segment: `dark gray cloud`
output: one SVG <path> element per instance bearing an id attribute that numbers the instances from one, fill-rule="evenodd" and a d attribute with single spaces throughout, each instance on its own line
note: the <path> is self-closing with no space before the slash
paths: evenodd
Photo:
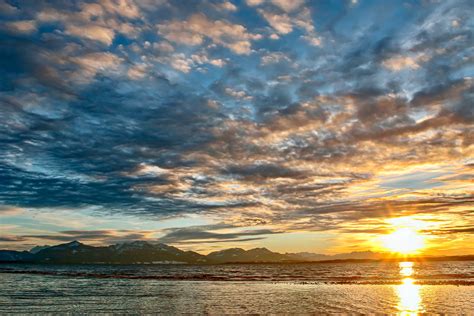
<path id="1" fill-rule="evenodd" d="M 460 234 L 474 234 L 474 227 L 470 226 L 466 227 L 455 227 L 451 228 L 447 227 L 442 229 L 430 231 L 429 233 L 432 234 L 437 235 L 441 235 Z"/>
<path id="2" fill-rule="evenodd" d="M 7 243 L 14 242 L 23 242 L 28 239 L 27 238 L 20 236 L 0 236 L 0 242 L 9 242 Z"/>
<path id="3" fill-rule="evenodd" d="M 165 230 L 165 235 L 159 238 L 160 242 L 167 243 L 188 243 L 192 242 L 211 243 L 219 242 L 244 241 L 258 240 L 263 238 L 257 236 L 264 236 L 281 233 L 280 231 L 275 231 L 267 229 L 245 230 L 229 233 L 217 232 L 213 232 L 210 230 L 237 228 L 233 226 L 224 224 L 218 224 L 216 225 L 194 226 L 183 228 L 171 228 Z"/>
<path id="4" fill-rule="evenodd" d="M 18 236 L 19 240 L 7 240 L 10 241 L 25 241 L 29 240 L 34 241 L 39 239 L 42 240 L 56 242 L 68 242 L 76 240 L 82 241 L 97 242 L 108 244 L 145 239 L 150 232 L 148 231 L 119 230 L 75 230 L 73 231 L 63 231 L 53 234 L 37 234 Z"/>
<path id="5" fill-rule="evenodd" d="M 228 174 L 235 177 L 240 177 L 247 180 L 251 180 L 271 178 L 289 178 L 296 179 L 300 178 L 305 177 L 304 172 L 296 170 L 297 169 L 286 168 L 280 165 L 274 164 L 255 164 L 251 165 L 233 165 L 227 166 L 223 173 Z"/>

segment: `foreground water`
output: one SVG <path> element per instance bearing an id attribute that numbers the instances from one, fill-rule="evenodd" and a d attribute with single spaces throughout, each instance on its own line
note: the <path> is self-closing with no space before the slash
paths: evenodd
<path id="1" fill-rule="evenodd" d="M 13 312 L 28 312 L 33 313 L 46 312 L 61 313 L 65 312 L 92 313 L 104 312 L 115 313 L 259 313 L 316 313 L 320 312 L 403 313 L 448 313 L 465 314 L 474 311 L 474 262 L 460 262 L 375 263 L 277 264 L 191 266 L 183 265 L 145 265 L 123 266 L 97 265 L 0 265 L 0 313 Z"/>

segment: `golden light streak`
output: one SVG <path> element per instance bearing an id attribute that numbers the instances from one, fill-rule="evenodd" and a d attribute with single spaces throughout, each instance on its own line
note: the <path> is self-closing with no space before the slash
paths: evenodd
<path id="1" fill-rule="evenodd" d="M 422 311 L 422 298 L 420 292 L 420 286 L 415 284 L 414 285 L 414 280 L 411 276 L 413 275 L 414 269 L 413 270 L 414 264 L 413 262 L 399 262 L 400 271 L 400 275 L 404 277 L 401 285 L 396 286 L 396 291 L 399 301 L 397 308 L 401 315 L 416 315 Z"/>
<path id="2" fill-rule="evenodd" d="M 414 280 L 411 278 L 404 278 L 402 284 L 397 286 L 397 294 L 399 299 L 399 303 L 397 307 L 400 312 L 400 315 L 417 315 L 420 311 L 421 302 L 420 287 L 419 285 L 414 284 Z"/>

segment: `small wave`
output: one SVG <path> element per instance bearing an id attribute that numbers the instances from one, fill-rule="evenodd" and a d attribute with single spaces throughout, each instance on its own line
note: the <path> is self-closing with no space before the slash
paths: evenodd
<path id="1" fill-rule="evenodd" d="M 115 274 L 106 273 L 59 271 L 29 270 L 18 270 L 5 268 L 7 269 L 0 269 L 0 273 L 17 274 L 26 274 L 50 276 L 107 279 L 126 279 L 147 280 L 192 281 L 217 281 L 252 282 L 265 281 L 274 283 L 301 284 L 330 284 L 347 285 L 351 284 L 368 285 L 398 285 L 402 284 L 402 279 L 396 278 L 386 278 L 382 279 L 373 277 L 354 276 L 336 277 L 330 277 L 318 279 L 307 277 L 295 277 L 287 276 L 281 277 L 252 275 L 248 276 L 242 275 L 234 275 L 230 276 L 224 275 L 202 274 L 194 274 L 154 275 L 141 275 L 122 273 L 113 273 Z M 474 285 L 474 281 L 470 275 L 456 274 L 440 274 L 431 276 L 421 276 L 415 280 L 414 284 L 423 285 Z"/>

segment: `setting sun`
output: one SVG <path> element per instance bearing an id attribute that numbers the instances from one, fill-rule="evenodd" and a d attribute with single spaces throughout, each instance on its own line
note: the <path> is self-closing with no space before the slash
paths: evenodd
<path id="1" fill-rule="evenodd" d="M 424 238 L 420 235 L 414 230 L 410 228 L 401 228 L 396 230 L 392 233 L 388 235 L 382 237 L 383 246 L 394 252 L 397 252 L 403 254 L 408 254 L 413 253 L 419 250 L 424 247 Z"/>

